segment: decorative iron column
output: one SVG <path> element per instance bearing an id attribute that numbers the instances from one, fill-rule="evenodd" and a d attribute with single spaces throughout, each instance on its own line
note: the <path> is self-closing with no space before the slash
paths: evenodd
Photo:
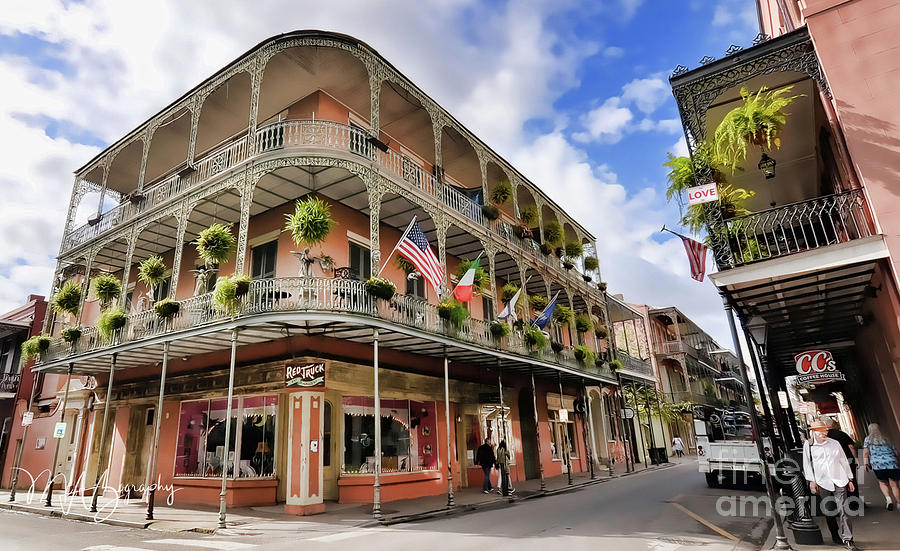
<path id="1" fill-rule="evenodd" d="M 588 461 L 590 476 L 592 480 L 596 478 L 594 468 L 593 449 L 595 445 L 592 427 L 590 426 L 591 420 L 589 404 L 589 400 L 584 379 L 582 377 L 582 395 L 584 403 L 583 424 L 582 430 L 583 434 L 586 453 L 586 457 Z M 590 434 L 590 442 L 587 435 Z"/>
<path id="2" fill-rule="evenodd" d="M 445 407 L 447 456 L 448 490 L 448 507 L 454 507 L 455 503 L 453 489 L 452 462 L 451 443 L 451 429 L 450 412 L 449 389 L 449 360 L 446 353 L 446 347 L 444 347 L 444 389 Z"/>
<path id="3" fill-rule="evenodd" d="M 112 388 L 117 357 L 117 353 L 112 353 L 107 388 L 106 399 L 104 403 L 104 409 L 102 422 L 101 435 L 98 450 L 98 462 L 95 483 L 93 488 L 90 512 L 95 513 L 98 511 L 97 506 L 99 495 L 100 480 L 103 473 L 104 459 L 104 450 L 108 425 L 108 419 L 109 409 L 112 393 Z"/>
<path id="4" fill-rule="evenodd" d="M 381 430 L 381 415 L 379 393 L 379 367 L 378 346 L 379 333 L 377 327 L 373 331 L 373 358 L 374 380 L 374 413 L 375 421 L 374 425 L 375 439 L 375 466 L 373 490 L 373 516 L 376 520 L 380 520 L 382 516 L 381 507 L 380 484 L 380 478 L 382 462 L 381 453 L 382 453 Z"/>
<path id="5" fill-rule="evenodd" d="M 170 342 L 166 340 L 163 344 L 163 353 L 161 369 L 160 384 L 155 420 L 154 432 L 151 452 L 149 475 L 149 493 L 146 520 L 153 520 L 154 504 L 157 484 L 158 452 L 161 423 L 168 358 Z"/>
<path id="6" fill-rule="evenodd" d="M 500 402 L 500 427 L 499 434 L 506 443 L 508 456 L 509 455 L 510 445 L 506 431 L 505 414 L 505 407 L 503 398 L 502 369 L 499 358 L 497 358 L 498 376 L 499 404 Z M 500 467 L 500 475 L 498 483 L 502 495 L 508 495 L 503 493 L 506 489 L 503 485 L 503 466 Z M 507 479 L 507 488 L 510 482 Z"/>
<path id="7" fill-rule="evenodd" d="M 563 426 L 563 451 L 562 449 L 565 464 L 567 468 L 567 482 L 569 486 L 573 484 L 572 468 L 571 465 L 570 457 L 567 422 Z M 561 375 L 559 371 L 557 371 L 557 376 L 559 391 L 560 411 L 565 410 L 563 394 L 563 389 L 561 381 Z"/>
<path id="8" fill-rule="evenodd" d="M 225 427 L 225 442 L 222 466 L 222 474 L 220 496 L 218 527 L 223 529 L 226 528 L 226 509 L 228 465 L 230 442 L 231 422 L 235 367 L 238 329 L 233 327 L 231 337 L 231 350 L 229 374 L 229 381 L 227 397 Z"/>
<path id="9" fill-rule="evenodd" d="M 68 431 L 68 426 L 62 436 L 58 437 L 54 434 L 55 443 L 53 456 L 49 472 L 49 477 L 45 500 L 45 507 L 52 507 L 52 496 L 53 486 L 57 475 L 56 468 L 60 443 L 63 439 Z M 70 362 L 67 369 L 66 384 L 64 392 L 64 396 L 62 404 L 60 422 L 65 424 L 65 418 L 72 372 L 74 367 L 74 363 Z M 63 491 L 67 491 L 68 487 L 64 484 Z"/>
<path id="10" fill-rule="evenodd" d="M 632 382 L 631 391 L 635 407 L 634 410 L 638 420 L 638 433 L 640 437 L 641 457 L 642 455 L 644 467 L 647 468 L 647 454 L 644 449 L 645 447 L 642 430 L 640 427 L 641 421 L 638 406 L 638 399 L 635 388 Z M 632 420 L 631 425 L 634 430 L 634 424 Z"/>
<path id="11" fill-rule="evenodd" d="M 30 423 L 24 426 L 21 438 L 18 442 L 14 464 L 11 475 L 9 502 L 15 502 L 19 472 L 26 439 Z M 23 414 L 31 412 L 35 396 L 38 388 L 36 378 L 33 373 L 32 378 L 32 387 L 27 406 L 27 408 Z"/>
<path id="12" fill-rule="evenodd" d="M 538 411 L 537 405 L 536 390 L 533 368 L 530 372 L 531 380 L 534 413 L 536 446 L 538 461 L 540 484 L 540 491 L 546 491 L 546 486 L 542 459 L 540 449 L 540 437 Z"/>

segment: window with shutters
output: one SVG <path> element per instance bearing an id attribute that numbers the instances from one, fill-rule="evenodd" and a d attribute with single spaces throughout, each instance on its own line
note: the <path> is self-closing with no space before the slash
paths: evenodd
<path id="1" fill-rule="evenodd" d="M 251 253 L 252 264 L 251 269 L 251 277 L 254 279 L 271 278 L 275 277 L 277 251 L 277 239 L 252 248 Z"/>
<path id="2" fill-rule="evenodd" d="M 371 275 L 371 259 L 369 249 L 361 246 L 353 242 L 349 242 L 349 254 L 351 274 L 352 278 L 360 280 L 367 280 Z"/>

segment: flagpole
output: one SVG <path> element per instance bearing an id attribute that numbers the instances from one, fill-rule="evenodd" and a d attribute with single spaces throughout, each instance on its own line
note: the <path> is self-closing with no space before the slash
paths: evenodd
<path id="1" fill-rule="evenodd" d="M 531 320 L 531 326 L 535 326 L 535 320 L 542 317 L 549 307 L 549 305 L 551 305 L 555 302 L 558 297 L 560 291 L 557 291 L 555 295 L 553 297 L 548 303 L 548 307 L 545 308 L 535 319 Z M 552 315 L 552 311 L 548 315 L 548 316 Z"/>
<path id="2" fill-rule="evenodd" d="M 380 276 L 387 264 L 390 259 L 397 250 L 400 244 L 405 238 L 407 236 L 413 225 L 416 222 L 417 216 L 414 215 L 411 221 L 391 252 L 385 259 L 377 275 Z"/>

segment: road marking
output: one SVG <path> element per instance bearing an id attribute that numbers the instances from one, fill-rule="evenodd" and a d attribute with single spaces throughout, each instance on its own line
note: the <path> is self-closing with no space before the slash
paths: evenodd
<path id="1" fill-rule="evenodd" d="M 719 527 L 678 503 L 670 503 L 674 506 L 690 517 L 719 534 L 735 542 L 741 541 L 740 539 L 729 532 Z"/>
<path id="2" fill-rule="evenodd" d="M 198 547 L 214 549 L 225 551 L 235 551 L 243 549 L 250 549 L 258 546 L 251 544 L 227 541 L 211 540 L 168 539 L 160 539 L 158 540 L 146 540 L 142 543 L 167 544 L 176 545 L 186 547 Z"/>

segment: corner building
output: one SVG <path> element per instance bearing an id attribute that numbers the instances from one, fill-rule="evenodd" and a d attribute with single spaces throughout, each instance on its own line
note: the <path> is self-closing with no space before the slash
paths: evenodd
<path id="1" fill-rule="evenodd" d="M 593 331 L 578 332 L 574 324 L 553 323 L 547 329 L 561 351 L 529 349 L 519 330 L 495 340 L 488 326 L 504 305 L 499 296 L 504 283 L 525 284 L 520 317 L 534 317 L 527 297 L 559 295 L 559 302 L 605 326 L 606 307 L 599 272 L 564 266 L 557 256 L 540 252 L 542 228 L 556 220 L 567 242 L 581 243 L 587 256 L 596 255 L 595 237 L 367 45 L 344 35 L 302 30 L 263 41 L 78 169 L 54 281 L 54 293 L 67 280 L 83 284 L 101 272 L 120 278 L 128 322 L 109 339 L 95 329 L 101 306 L 90 291 L 78 317 L 48 314 L 44 329 L 55 340 L 33 367 L 37 372 L 62 374 L 57 401 L 68 379 L 70 392 L 92 396 L 67 405 L 81 408 L 78 448 L 62 473 L 69 484 L 83 475 L 86 482 L 74 491 L 90 492 L 99 471 L 108 490 L 132 495 L 154 478 L 177 489 L 176 503 L 217 504 L 224 474 L 227 506 L 283 504 L 289 513 L 310 514 L 324 510 L 328 501 L 367 503 L 441 494 L 481 484 L 481 470 L 472 462 L 480 442 L 506 440 L 513 451 L 512 481 L 612 465 L 617 436 L 590 432 L 611 425 L 618 410 L 615 377 L 606 364 L 576 360 L 572 347 L 586 345 L 603 360 L 611 347 Z M 481 294 L 468 304 L 470 318 L 458 327 L 439 318 L 436 293 L 421 277 L 409 279 L 390 253 L 414 215 L 446 271 L 445 288 L 453 289 L 459 262 L 479 256 L 488 276 Z M 337 222 L 307 273 L 283 220 L 299 199 L 311 196 L 327 201 Z M 214 222 L 230 225 L 237 239 L 237 252 L 204 280 L 193 240 Z M 253 278 L 236 315 L 221 314 L 211 302 L 216 278 L 238 273 Z M 160 254 L 173 275 L 152 292 L 136 277 L 139 263 L 153 254 Z M 494 221 L 485 217 L 481 203 L 502 182 L 510 182 L 513 192 Z M 398 287 L 390 301 L 368 295 L 364 280 L 380 272 Z M 179 312 L 168 322 L 159 319 L 151 305 L 165 296 L 179 302 Z M 85 200 L 97 205 L 96 215 L 80 226 L 73 215 Z M 84 331 L 74 346 L 59 339 L 60 330 L 77 323 Z M 538 214 L 530 225 L 520 222 L 523 208 Z M 49 465 L 22 465 L 36 473 Z M 162 409 L 157 412 L 163 371 Z M 158 452 L 153 450 L 158 419 Z"/>

